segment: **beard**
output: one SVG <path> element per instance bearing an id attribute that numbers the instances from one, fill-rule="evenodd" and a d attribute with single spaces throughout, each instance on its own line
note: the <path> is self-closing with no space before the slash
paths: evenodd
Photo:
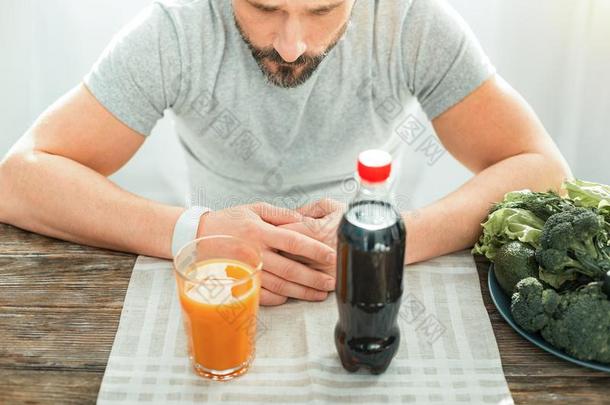
<path id="1" fill-rule="evenodd" d="M 266 77 L 268 82 L 282 88 L 295 88 L 305 83 L 314 73 L 325 58 L 341 39 L 346 31 L 349 24 L 349 21 L 344 24 L 339 32 L 325 51 L 318 55 L 312 55 L 303 54 L 293 62 L 285 62 L 281 56 L 273 47 L 263 48 L 256 47 L 249 38 L 236 19 L 235 20 L 236 26 L 243 40 L 251 51 L 252 55 L 262 72 Z"/>

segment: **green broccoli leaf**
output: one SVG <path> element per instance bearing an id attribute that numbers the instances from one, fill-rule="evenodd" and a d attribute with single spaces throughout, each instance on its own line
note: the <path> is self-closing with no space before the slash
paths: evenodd
<path id="1" fill-rule="evenodd" d="M 538 278 L 546 283 L 555 289 L 559 289 L 565 282 L 574 280 L 577 278 L 577 274 L 572 272 L 568 272 L 560 274 L 556 274 L 545 271 L 541 266 L 539 270 Z"/>
<path id="2" fill-rule="evenodd" d="M 600 213 L 606 217 L 606 221 L 610 221 L 610 186 L 597 183 L 580 180 L 572 180 L 564 183 L 564 188 L 567 190 L 569 198 L 571 199 L 579 206 L 598 209 Z"/>

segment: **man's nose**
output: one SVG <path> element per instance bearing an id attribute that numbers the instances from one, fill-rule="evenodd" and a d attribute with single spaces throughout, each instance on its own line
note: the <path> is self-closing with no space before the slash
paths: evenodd
<path id="1" fill-rule="evenodd" d="M 308 50 L 303 38 L 303 34 L 301 25 L 298 19 L 289 17 L 284 23 L 282 28 L 276 37 L 273 44 L 274 48 L 280 55 L 285 62 L 290 63 L 295 61 Z"/>

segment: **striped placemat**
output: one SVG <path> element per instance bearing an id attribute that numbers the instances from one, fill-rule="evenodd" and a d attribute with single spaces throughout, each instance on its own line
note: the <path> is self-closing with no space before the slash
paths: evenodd
<path id="1" fill-rule="evenodd" d="M 502 369 L 500 358 L 490 322 L 482 301 L 476 267 L 468 252 L 462 252 L 407 267 L 405 271 L 405 290 L 399 321 L 401 329 L 401 346 L 388 371 L 378 377 L 362 371 L 352 374 L 343 370 L 335 351 L 333 333 L 338 314 L 333 294 L 323 303 L 291 301 L 281 307 L 261 308 L 258 323 L 256 360 L 247 374 L 230 382 L 210 382 L 199 377 L 191 371 L 186 352 L 186 344 L 171 262 L 142 256 L 138 258 L 130 282 L 118 330 L 100 390 L 97 404 L 138 403 L 232 403 L 236 404 L 297 403 L 432 403 L 436 404 L 457 403 L 513 403 Z"/>

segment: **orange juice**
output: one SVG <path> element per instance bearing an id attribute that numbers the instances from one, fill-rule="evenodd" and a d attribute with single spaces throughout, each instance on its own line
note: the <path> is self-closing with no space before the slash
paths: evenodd
<path id="1" fill-rule="evenodd" d="M 178 277 L 179 294 L 190 355 L 199 374 L 207 376 L 219 374 L 239 374 L 239 369 L 245 371 L 251 362 L 254 354 L 254 344 L 259 300 L 260 278 L 253 268 L 242 262 L 234 260 L 214 259 L 194 263 L 184 273 L 185 278 Z"/>

